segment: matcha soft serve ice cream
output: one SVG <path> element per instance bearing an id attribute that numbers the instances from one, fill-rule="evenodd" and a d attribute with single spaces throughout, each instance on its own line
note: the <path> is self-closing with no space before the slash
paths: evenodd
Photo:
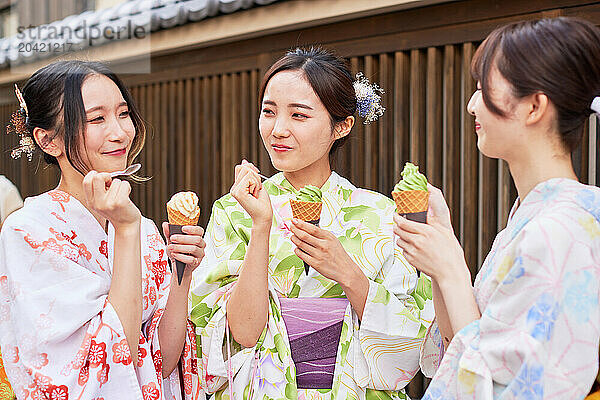
<path id="1" fill-rule="evenodd" d="M 294 217 L 318 226 L 322 209 L 322 193 L 319 187 L 311 185 L 306 185 L 297 192 L 295 199 L 290 199 L 290 203 Z M 305 271 L 308 275 L 309 269 L 309 265 L 304 263 Z"/>
<path id="2" fill-rule="evenodd" d="M 417 166 L 407 161 L 401 174 L 402 178 L 395 186 L 392 195 L 397 206 L 397 212 L 408 219 L 419 222 L 426 223 L 427 219 L 428 201 L 429 194 L 427 187 L 427 179 L 419 170 Z"/>

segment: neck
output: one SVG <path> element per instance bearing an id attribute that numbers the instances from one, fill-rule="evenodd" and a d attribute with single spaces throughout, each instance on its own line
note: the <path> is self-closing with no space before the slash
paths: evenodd
<path id="1" fill-rule="evenodd" d="M 577 180 L 572 164 L 571 155 L 562 150 L 562 146 L 531 146 L 529 153 L 524 151 L 524 156 L 520 158 L 511 160 L 507 160 L 511 174 L 515 183 L 519 198 L 522 201 L 536 185 L 553 178 L 564 178 Z M 556 149 L 561 147 L 561 151 Z"/>
<path id="2" fill-rule="evenodd" d="M 57 189 L 67 193 L 74 197 L 91 213 L 105 230 L 106 225 L 106 219 L 93 211 L 89 208 L 83 189 L 83 177 L 80 173 L 73 169 L 65 169 L 61 169 L 61 177 Z"/>
<path id="3" fill-rule="evenodd" d="M 292 186 L 298 190 L 307 185 L 312 185 L 321 188 L 329 178 L 331 174 L 331 169 L 328 157 L 325 158 L 316 162 L 309 166 L 297 171 L 289 172 L 283 172 L 284 176 Z"/>

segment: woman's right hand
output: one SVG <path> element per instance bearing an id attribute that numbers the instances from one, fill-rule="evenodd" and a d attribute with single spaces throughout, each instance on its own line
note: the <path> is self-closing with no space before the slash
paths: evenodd
<path id="1" fill-rule="evenodd" d="M 138 224 L 139 225 L 141 218 L 141 213 L 129 197 L 131 190 L 129 182 L 116 179 L 112 179 L 109 173 L 100 173 L 95 171 L 91 171 L 83 178 L 83 189 L 87 204 L 90 209 L 109 221 L 117 230 Z"/>
<path id="2" fill-rule="evenodd" d="M 254 224 L 265 224 L 270 226 L 273 216 L 272 208 L 269 196 L 261 181 L 258 168 L 244 159 L 240 164 L 235 166 L 235 180 L 230 190 L 231 194 L 251 217 Z"/>

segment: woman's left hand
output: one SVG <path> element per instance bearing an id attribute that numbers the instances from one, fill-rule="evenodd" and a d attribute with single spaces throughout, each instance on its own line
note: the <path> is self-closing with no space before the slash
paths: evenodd
<path id="1" fill-rule="evenodd" d="M 294 250 L 296 255 L 324 276 L 343 285 L 350 276 L 350 273 L 355 272 L 355 264 L 345 250 L 337 237 L 330 232 L 322 229 L 310 223 L 295 218 L 292 219 L 291 230 L 293 234 L 291 241 L 298 247 Z"/>
<path id="2" fill-rule="evenodd" d="M 202 227 L 198 226 L 183 226 L 182 230 L 184 234 L 175 234 L 169 238 L 169 223 L 163 222 L 162 226 L 164 235 L 167 239 L 167 254 L 169 258 L 185 263 L 187 267 L 185 271 L 184 275 L 191 275 L 192 271 L 196 269 L 204 257 L 205 242 L 203 238 L 204 231 Z"/>

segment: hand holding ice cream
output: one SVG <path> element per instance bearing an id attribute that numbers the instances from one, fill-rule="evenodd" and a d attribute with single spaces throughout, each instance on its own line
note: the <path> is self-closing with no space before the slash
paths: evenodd
<path id="1" fill-rule="evenodd" d="M 198 204 L 198 196 L 193 192 L 179 192 L 172 196 L 167 205 L 167 210 L 169 222 L 167 230 L 163 224 L 163 230 L 165 230 L 165 234 L 169 239 L 169 245 L 168 249 L 171 256 L 176 259 L 176 264 L 178 283 L 181 284 L 185 270 L 186 264 L 193 269 L 198 266 L 204 254 L 204 242 L 202 238 L 203 231 L 201 227 L 196 226 L 200 215 L 200 208 Z"/>

